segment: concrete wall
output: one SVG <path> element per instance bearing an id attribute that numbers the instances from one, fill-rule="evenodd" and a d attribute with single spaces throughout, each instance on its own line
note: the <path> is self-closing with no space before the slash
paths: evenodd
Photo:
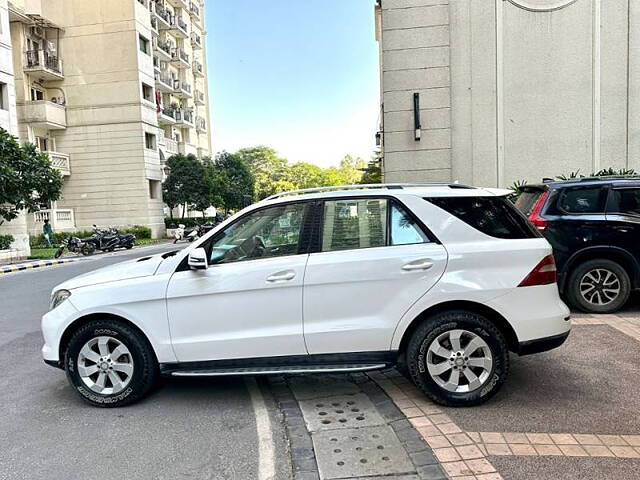
<path id="1" fill-rule="evenodd" d="M 602 0 L 381 0 L 382 28 L 380 47 L 383 53 L 384 165 L 386 181 L 422 180 L 426 181 L 459 180 L 465 183 L 504 187 L 516 180 L 538 181 L 542 178 L 578 170 L 585 175 L 606 167 L 640 169 L 640 158 L 635 154 L 640 146 L 640 121 L 638 80 L 640 73 L 640 6 L 633 0 L 606 2 Z M 414 91 L 421 94 L 423 132 L 421 141 L 413 140 L 413 112 L 409 109 Z"/>

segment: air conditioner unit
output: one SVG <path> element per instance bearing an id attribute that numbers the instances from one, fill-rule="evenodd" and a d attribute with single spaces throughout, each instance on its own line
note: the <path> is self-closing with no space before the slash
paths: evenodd
<path id="1" fill-rule="evenodd" d="M 45 35 L 45 29 L 41 26 L 31 26 L 30 31 L 31 35 L 37 37 L 44 37 Z"/>
<path id="2" fill-rule="evenodd" d="M 65 103 L 64 97 L 60 96 L 58 97 L 52 97 L 50 102 L 55 103 L 60 105 L 64 105 Z"/>

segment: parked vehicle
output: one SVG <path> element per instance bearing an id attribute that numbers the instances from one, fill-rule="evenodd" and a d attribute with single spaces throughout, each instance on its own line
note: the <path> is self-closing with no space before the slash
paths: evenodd
<path id="1" fill-rule="evenodd" d="M 201 237 L 213 228 L 215 228 L 211 225 L 198 225 L 190 229 L 186 229 L 184 224 L 179 224 L 177 229 L 175 229 L 174 234 L 174 244 L 183 239 L 185 239 L 190 243 Z"/>
<path id="2" fill-rule="evenodd" d="M 54 255 L 56 259 L 60 257 L 64 253 L 65 248 L 71 252 L 76 253 L 80 253 L 85 256 L 93 254 L 95 251 L 95 245 L 92 243 L 74 236 L 67 236 L 62 243 L 58 248 Z"/>
<path id="3" fill-rule="evenodd" d="M 185 238 L 185 225 L 183 224 L 179 224 L 177 228 L 174 231 L 174 244 L 181 240 Z"/>
<path id="4" fill-rule="evenodd" d="M 114 228 L 109 228 L 109 234 L 114 236 L 118 239 L 118 243 L 115 248 L 121 248 L 130 249 L 134 247 L 135 245 L 136 238 L 135 234 L 130 233 L 126 233 L 122 234 L 118 230 Z"/>
<path id="5" fill-rule="evenodd" d="M 552 245 L 558 269 L 560 291 L 569 303 L 579 310 L 596 313 L 608 313 L 618 311 L 628 300 L 631 290 L 640 288 L 640 178 L 616 177 L 590 177 L 573 180 L 525 186 L 515 204 L 544 235 Z"/>
<path id="6" fill-rule="evenodd" d="M 66 370 L 69 381 L 82 398 L 95 406 L 112 407 L 131 403 L 147 395 L 159 374 L 178 376 L 252 375 L 288 372 L 357 372 L 399 365 L 428 397 L 444 405 L 475 405 L 485 401 L 497 392 L 507 377 L 510 351 L 522 356 L 555 348 L 564 342 L 570 331 L 569 311 L 559 297 L 551 245 L 504 196 L 510 191 L 466 187 L 458 184 L 386 185 L 321 188 L 279 194 L 242 210 L 181 251 L 146 257 L 110 266 L 60 284 L 52 291 L 51 308 L 42 321 L 44 362 Z"/>
<path id="7" fill-rule="evenodd" d="M 117 235 L 109 232 L 104 231 L 100 229 L 94 224 L 93 227 L 95 232 L 87 241 L 94 244 L 96 249 L 100 250 L 104 252 L 112 252 L 117 248 L 120 243 L 120 241 Z"/>

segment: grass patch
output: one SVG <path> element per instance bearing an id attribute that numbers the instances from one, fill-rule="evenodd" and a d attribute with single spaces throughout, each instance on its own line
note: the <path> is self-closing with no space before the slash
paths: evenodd
<path id="1" fill-rule="evenodd" d="M 36 260 L 43 259 L 53 259 L 57 248 L 31 248 L 31 254 L 28 259 Z"/>

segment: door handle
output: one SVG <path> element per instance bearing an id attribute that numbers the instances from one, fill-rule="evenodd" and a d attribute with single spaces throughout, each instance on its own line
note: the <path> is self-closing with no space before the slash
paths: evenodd
<path id="1" fill-rule="evenodd" d="M 402 268 L 403 270 L 408 271 L 423 270 L 427 270 L 433 267 L 433 262 L 429 259 L 419 259 L 406 264 Z"/>
<path id="2" fill-rule="evenodd" d="M 266 281 L 272 283 L 292 280 L 296 276 L 295 272 L 291 271 L 284 271 L 282 272 L 278 272 L 267 277 Z"/>

